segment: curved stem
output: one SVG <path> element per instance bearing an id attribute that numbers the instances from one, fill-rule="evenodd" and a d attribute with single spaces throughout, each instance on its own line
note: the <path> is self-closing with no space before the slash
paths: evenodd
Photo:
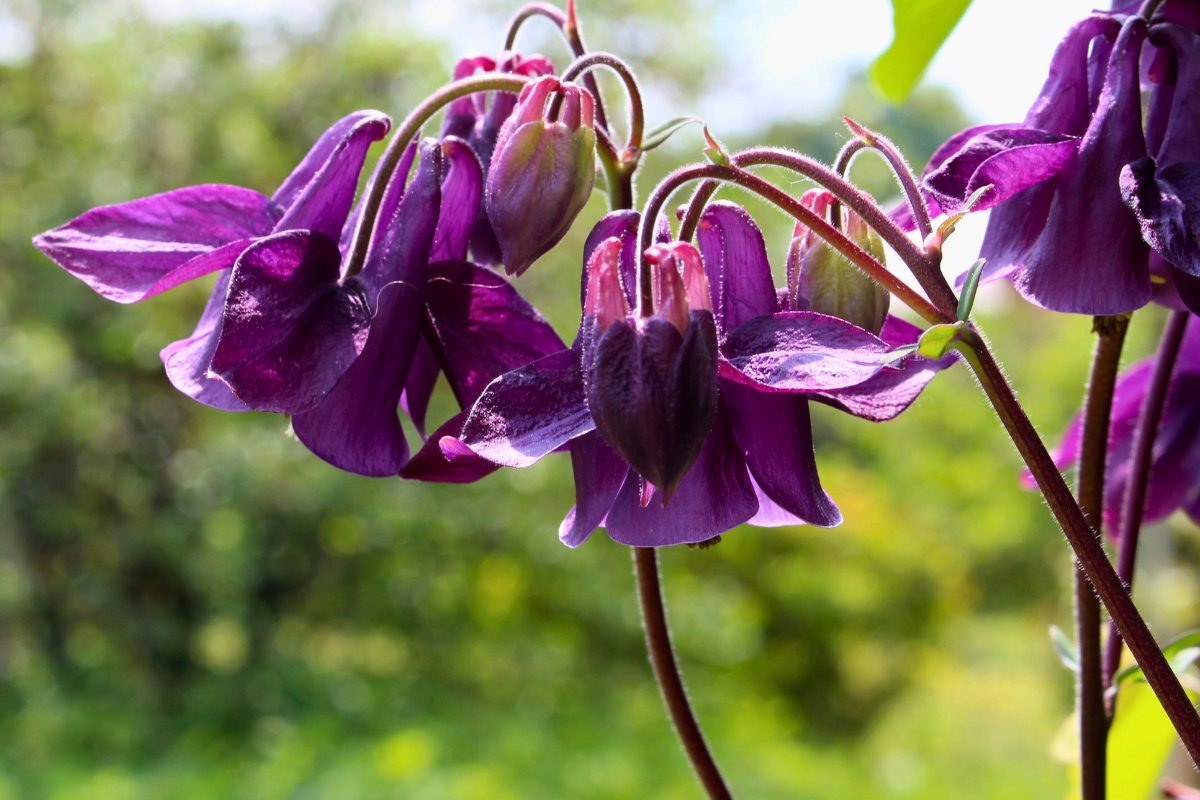
<path id="1" fill-rule="evenodd" d="M 1134 437 L 1131 464 L 1122 505 L 1117 570 L 1118 578 L 1131 592 L 1139 537 L 1152 466 L 1154 444 L 1171 383 L 1171 378 L 1190 316 L 1188 311 L 1174 311 L 1170 317 L 1163 334 L 1150 385 L 1141 407 Z M 1118 670 L 1123 641 L 1119 630 L 1111 624 L 1103 664 L 1103 675 L 1108 718 L 1113 716 L 1118 688 L 1113 688 L 1113 678 Z"/>
<path id="2" fill-rule="evenodd" d="M 628 64 L 618 57 L 606 52 L 595 52 L 579 57 L 564 72 L 561 78 L 563 82 L 573 81 L 598 66 L 605 66 L 617 73 L 624 83 L 629 96 L 630 106 L 630 127 L 629 140 L 626 148 L 628 157 L 640 150 L 644 129 L 644 115 L 641 93 L 636 76 Z M 553 106 L 550 113 L 551 119 L 556 116 L 558 106 Z M 555 103 L 561 102 L 557 97 Z"/>
<path id="3" fill-rule="evenodd" d="M 861 138 L 855 136 L 842 147 L 837 156 L 834 163 L 834 169 L 837 174 L 843 177 L 847 176 L 855 156 L 869 145 Z M 842 229 L 841 214 L 841 202 L 834 202 L 830 208 L 830 218 L 835 227 Z"/>
<path id="4" fill-rule="evenodd" d="M 847 117 L 844 121 L 866 147 L 879 153 L 888 163 L 898 184 L 904 192 L 922 240 L 926 240 L 933 231 L 928 207 L 918 185 L 917 178 L 899 148 L 886 137 L 878 133 L 865 128 Z"/>
<path id="5" fill-rule="evenodd" d="M 983 339 L 975 327 L 969 323 L 962 329 L 963 352 L 1015 445 L 1036 479 L 1052 512 L 1075 552 L 1090 581 L 1122 634 L 1194 762 L 1200 765 L 1200 717 L 1136 608 L 1071 494 L 1066 484 Z"/>
<path id="6" fill-rule="evenodd" d="M 732 800 L 732 796 L 712 756 L 688 699 L 673 651 L 659 577 L 657 553 L 655 548 L 633 547 L 633 555 L 644 631 L 651 660 L 657 682 L 681 743 L 706 792 L 711 800 Z"/>
<path id="7" fill-rule="evenodd" d="M 517 34 L 522 24 L 532 17 L 541 16 L 553 21 L 563 35 L 574 56 L 578 59 L 587 53 L 575 12 L 574 0 L 569 0 L 567 13 L 549 3 L 536 2 L 528 4 L 518 9 L 510 19 L 505 37 L 504 50 L 512 50 L 515 44 Z M 598 127 L 607 130 L 608 124 L 601 96 L 593 76 L 589 75 L 584 78 L 585 86 L 592 94 L 595 100 L 595 120 Z"/>
<path id="8" fill-rule="evenodd" d="M 343 275 L 343 280 L 359 273 L 365 264 L 366 256 L 375 237 L 375 223 L 385 191 L 406 147 L 430 118 L 445 105 L 460 97 L 483 91 L 498 90 L 519 92 L 530 79 L 520 75 L 487 73 L 464 78 L 446 85 L 429 96 L 406 117 L 391 139 L 379 162 L 375 176 L 361 201 L 362 209 Z"/>
<path id="9" fill-rule="evenodd" d="M 650 273 L 644 258 L 644 251 L 650 247 L 653 234 L 653 222 L 669 198 L 679 187 L 693 180 L 711 179 L 737 184 L 765 198 L 807 226 L 855 265 L 860 268 L 930 323 L 954 322 L 956 313 L 945 314 L 887 270 L 885 266 L 818 215 L 782 190 L 762 178 L 738 168 L 709 164 L 698 164 L 681 168 L 667 176 L 653 191 L 644 209 L 639 225 L 639 312 L 647 316 L 652 310 Z"/>
<path id="10" fill-rule="evenodd" d="M 1121 354 L 1129 322 L 1128 315 L 1095 317 L 1093 327 L 1097 339 L 1086 397 L 1076 493 L 1078 504 L 1096 542 L 1100 542 L 1108 445 L 1112 405 Z M 1105 711 L 1101 659 L 1101 614 L 1099 600 L 1083 572 L 1077 568 L 1075 575 L 1076 637 L 1078 651 L 1077 702 L 1080 743 L 1082 800 L 1104 800 L 1106 788 L 1107 717 Z"/>

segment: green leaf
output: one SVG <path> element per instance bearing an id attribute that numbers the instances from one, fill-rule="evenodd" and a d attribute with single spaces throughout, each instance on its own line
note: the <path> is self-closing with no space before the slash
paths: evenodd
<path id="1" fill-rule="evenodd" d="M 947 217 L 937 229 L 937 241 L 942 244 L 956 228 L 957 224 L 969 214 L 972 209 L 986 193 L 994 188 L 994 184 L 989 184 L 976 190 L 968 199 L 961 209 L 954 214 Z"/>
<path id="2" fill-rule="evenodd" d="M 956 342 L 963 323 L 959 322 L 950 324 L 941 324 L 932 326 L 923 333 L 918 344 L 918 352 L 923 356 L 934 359 L 941 358 L 952 345 Z"/>
<path id="3" fill-rule="evenodd" d="M 981 258 L 974 263 L 968 272 L 959 300 L 957 312 L 957 318 L 964 322 L 968 320 L 973 307 L 982 271 L 986 263 L 986 259 Z"/>
<path id="4" fill-rule="evenodd" d="M 1073 672 L 1078 672 L 1078 655 L 1074 642 L 1067 636 L 1063 630 L 1056 625 L 1050 625 L 1050 634 L 1052 641 L 1060 659 L 1067 668 Z"/>
<path id="5" fill-rule="evenodd" d="M 888 353 L 883 355 L 882 362 L 885 367 L 892 367 L 905 358 L 917 352 L 919 346 L 915 344 L 903 345 Z M 899 369 L 899 365 L 894 367 Z"/>
<path id="6" fill-rule="evenodd" d="M 654 128 L 644 134 L 641 148 L 643 152 L 652 150 L 662 145 L 677 131 L 689 124 L 696 123 L 703 124 L 703 120 L 691 115 L 677 117 Z"/>
<path id="7" fill-rule="evenodd" d="M 1167 644 L 1162 651 L 1176 674 L 1180 674 L 1187 669 L 1200 658 L 1200 631 L 1194 631 L 1179 636 Z M 1118 684 L 1127 680 L 1146 681 L 1141 669 L 1136 663 L 1119 670 L 1113 681 Z"/>
<path id="8" fill-rule="evenodd" d="M 890 47 L 870 66 L 870 78 L 877 88 L 892 102 L 901 103 L 906 98 L 970 4 L 971 0 L 892 0 L 894 37 Z"/>
<path id="9" fill-rule="evenodd" d="M 1154 789 L 1165 762 L 1177 737 L 1174 728 L 1150 686 L 1143 683 L 1128 687 L 1121 692 L 1107 746 L 1107 800 L 1146 800 Z"/>

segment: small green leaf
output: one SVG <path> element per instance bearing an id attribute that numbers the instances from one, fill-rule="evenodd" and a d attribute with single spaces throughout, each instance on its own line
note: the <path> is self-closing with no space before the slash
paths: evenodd
<path id="1" fill-rule="evenodd" d="M 882 362 L 885 367 L 899 368 L 897 364 L 905 358 L 917 352 L 919 345 L 913 344 L 901 346 L 883 356 Z"/>
<path id="2" fill-rule="evenodd" d="M 894 37 L 890 47 L 870 66 L 870 77 L 875 86 L 892 102 L 901 104 L 907 96 L 965 12 L 972 0 L 892 0 Z"/>
<path id="3" fill-rule="evenodd" d="M 703 151 L 705 155 L 711 163 L 720 166 L 730 166 L 731 162 L 730 154 L 723 144 L 712 136 L 706 124 L 703 129 L 703 133 L 707 144 Z"/>
<path id="4" fill-rule="evenodd" d="M 964 322 L 969 319 L 975 299 L 982 271 L 986 263 L 986 259 L 981 258 L 974 263 L 968 272 L 959 300 L 957 312 L 957 318 Z"/>
<path id="5" fill-rule="evenodd" d="M 1136 684 L 1125 689 L 1120 693 L 1112 727 L 1108 735 L 1107 756 L 1107 797 L 1111 800 L 1145 800 L 1155 790 L 1158 778 L 1177 738 L 1175 730 L 1152 689 L 1147 684 Z"/>
<path id="6" fill-rule="evenodd" d="M 942 358 L 956 341 L 963 326 L 962 322 L 933 325 L 923 333 L 918 344 L 918 352 L 923 356 L 934 359 Z"/>
<path id="7" fill-rule="evenodd" d="M 1200 658 L 1200 631 L 1195 631 L 1179 636 L 1167 644 L 1162 651 L 1176 674 L 1180 674 L 1187 669 Z M 1127 680 L 1146 681 L 1141 669 L 1137 664 L 1131 664 L 1118 672 L 1114 678 L 1114 683 L 1120 683 Z"/>
<path id="8" fill-rule="evenodd" d="M 653 128 L 644 134 L 642 143 L 640 148 L 643 152 L 652 150 L 662 145 L 676 132 L 689 124 L 696 123 L 703 124 L 703 120 L 694 116 L 680 116 Z"/>
<path id="9" fill-rule="evenodd" d="M 972 209 L 988 191 L 993 189 L 994 185 L 990 184 L 976 190 L 968 199 L 960 210 L 943 221 L 937 230 L 938 242 L 944 242 L 955 229 L 958 223 L 969 214 Z"/>
<path id="10" fill-rule="evenodd" d="M 1053 644 L 1062 663 L 1073 672 L 1078 672 L 1078 655 L 1074 642 L 1066 635 L 1062 629 L 1055 625 L 1050 625 L 1050 634 Z"/>

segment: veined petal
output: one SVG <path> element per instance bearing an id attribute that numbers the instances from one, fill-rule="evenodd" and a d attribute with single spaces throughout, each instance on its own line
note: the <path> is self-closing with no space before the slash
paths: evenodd
<path id="1" fill-rule="evenodd" d="M 331 390 L 365 346 L 370 326 L 370 312 L 358 287 L 339 284 L 340 255 L 335 241 L 320 232 L 288 231 L 265 238 L 245 252 L 234 267 L 225 304 L 223 329 L 210 367 L 244 403 L 257 410 L 297 414 L 312 407 Z"/>
<path id="2" fill-rule="evenodd" d="M 314 179 L 323 169 L 349 136 L 364 123 L 371 125 L 383 124 L 390 127 L 390 119 L 381 112 L 370 110 L 362 110 L 351 113 L 339 120 L 326 130 L 284 182 L 280 186 L 271 199 L 284 210 L 291 208 Z M 387 127 L 385 127 L 379 137 L 386 135 Z"/>
<path id="3" fill-rule="evenodd" d="M 758 512 L 744 524 L 768 528 L 801 525 L 807 524 L 805 520 L 787 511 L 769 498 L 751 474 L 751 480 L 759 505 Z"/>
<path id="4" fill-rule="evenodd" d="M 734 203 L 719 201 L 707 206 L 701 217 L 696 233 L 699 249 L 702 255 L 712 298 L 713 311 L 722 335 L 755 318 L 772 315 L 777 309 L 777 299 L 763 237 L 756 223 L 744 209 Z"/>
<path id="5" fill-rule="evenodd" d="M 456 440 L 469 413 L 463 410 L 437 429 L 428 439 L 425 444 L 400 471 L 399 475 L 402 479 L 444 483 L 469 483 L 479 480 L 497 470 L 499 466 L 476 455 Z M 443 445 L 455 455 L 449 459 L 443 450 Z"/>
<path id="6" fill-rule="evenodd" d="M 1117 38 L 1121 22 L 1106 14 L 1093 14 L 1074 24 L 1057 47 L 1051 61 L 1049 75 L 1025 119 L 1025 126 L 1071 136 L 1081 136 L 1087 130 L 1091 116 L 1088 55 L 1092 40 L 1101 36 L 1111 40 Z"/>
<path id="7" fill-rule="evenodd" d="M 483 187 L 483 173 L 478 157 L 466 141 L 453 137 L 447 137 L 441 141 L 448 168 L 442 184 L 442 195 L 440 212 L 431 255 L 431 261 L 452 260 L 461 261 L 467 258 L 469 236 L 480 206 Z"/>
<path id="8" fill-rule="evenodd" d="M 395 216 L 396 210 L 404 192 L 418 148 L 418 141 L 414 140 L 406 148 L 395 170 L 390 177 L 375 220 L 390 220 Z M 374 167 L 366 189 L 343 226 L 339 247 L 343 260 L 345 260 L 354 241 L 359 219 L 362 213 L 363 199 L 378 179 L 383 163 L 382 158 Z"/>
<path id="9" fill-rule="evenodd" d="M 500 376 L 487 387 L 472 408 L 462 431 L 461 441 L 478 455 L 500 465 L 515 467 L 529 466 L 567 442 L 595 429 L 586 401 L 579 349 L 569 349 L 546 356 L 526 366 Z"/>
<path id="10" fill-rule="evenodd" d="M 290 184 L 291 178 L 280 190 L 292 199 L 275 228 L 276 232 L 295 229 L 313 230 L 324 234 L 337 241 L 340 237 L 353 202 L 360 173 L 370 144 L 384 137 L 390 128 L 390 118 L 379 112 L 369 112 L 358 118 L 330 149 L 324 136 L 308 155 L 313 156 L 316 151 L 327 156 L 302 188 L 296 192 Z M 295 174 L 299 182 L 301 169 L 307 172 L 309 166 L 307 157 Z M 333 126 L 338 130 L 342 123 Z"/>
<path id="11" fill-rule="evenodd" d="M 728 360 L 721 363 L 721 377 L 757 386 L 769 391 L 794 392 L 828 391 L 858 385 L 883 370 L 882 356 L 891 350 L 881 339 L 858 327 L 837 318 L 813 312 L 782 312 L 751 320 L 730 333 L 721 349 Z"/>
<path id="12" fill-rule="evenodd" d="M 32 242 L 45 254 L 107 299 L 131 304 L 203 275 L 230 267 L 241 252 L 257 238 L 269 234 L 282 212 L 267 198 L 255 191 L 227 185 L 202 185 L 180 189 L 126 203 L 92 209 L 63 226 L 36 236 Z"/>
<path id="13" fill-rule="evenodd" d="M 619 490 L 631 471 L 628 465 L 604 440 L 597 431 L 592 431 L 570 441 L 570 448 L 575 487 L 576 503 L 560 525 L 559 539 L 570 548 L 578 547 L 603 523 Z"/>
<path id="14" fill-rule="evenodd" d="M 823 527 L 832 527 L 842 523 L 842 516 L 835 503 L 821 487 L 815 459 L 807 397 L 802 395 L 764 392 L 724 379 L 720 385 L 735 439 L 758 486 L 778 506 L 803 521 Z"/>
<path id="15" fill-rule="evenodd" d="M 621 544 L 646 547 L 702 542 L 721 534 L 751 519 L 757 511 L 758 503 L 745 461 L 735 439 L 725 409 L 718 407 L 712 430 L 699 456 L 687 473 L 667 506 L 662 505 L 662 492 L 655 490 L 647 506 L 641 504 L 642 482 L 635 472 L 630 470 L 607 515 L 605 525 L 609 537 Z"/>
<path id="16" fill-rule="evenodd" d="M 1156 172 L 1154 159 L 1143 158 L 1124 167 L 1120 175 L 1120 186 L 1124 202 L 1135 212 L 1143 239 L 1173 266 L 1193 276 L 1200 277 L 1200 162 L 1177 163 Z"/>
<path id="17" fill-rule="evenodd" d="M 426 439 L 426 414 L 431 396 L 441 372 L 441 368 L 427 340 L 423 336 L 418 345 L 404 390 L 400 400 L 400 407 L 409 417 L 420 436 Z"/>
<path id="18" fill-rule="evenodd" d="M 220 274 L 204 310 L 191 337 L 187 339 L 174 342 L 162 350 L 160 354 L 170 381 L 179 391 L 208 406 L 228 411 L 246 411 L 250 409 L 232 393 L 228 386 L 216 378 L 209 376 L 209 366 L 220 336 L 224 303 L 231 272 L 227 270 Z"/>
<path id="19" fill-rule="evenodd" d="M 424 291 L 431 343 L 461 407 L 468 408 L 491 382 L 501 375 L 550 354 L 565 350 L 565 346 L 549 324 L 516 290 L 505 278 L 492 270 L 465 262 L 443 261 L 431 265 Z"/>
<path id="20" fill-rule="evenodd" d="M 1153 36 L 1155 43 L 1162 42 L 1174 51 L 1177 61 L 1176 87 L 1172 99 L 1172 104 L 1161 147 L 1157 150 L 1157 160 L 1160 165 L 1167 166 L 1183 162 L 1200 162 L 1200 87 L 1200 48 L 1200 33 L 1179 24 L 1154 25 Z"/>

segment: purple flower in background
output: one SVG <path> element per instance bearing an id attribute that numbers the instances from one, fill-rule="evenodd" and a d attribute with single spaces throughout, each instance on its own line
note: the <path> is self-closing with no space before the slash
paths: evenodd
<path id="1" fill-rule="evenodd" d="M 1143 522 L 1154 523 L 1181 508 L 1200 525 L 1200 323 L 1193 317 L 1190 321 L 1176 363 L 1155 443 Z M 1109 463 L 1105 484 L 1104 523 L 1111 536 L 1119 530 L 1120 516 L 1133 456 L 1133 441 L 1143 401 L 1151 382 L 1156 359 L 1152 357 L 1130 367 L 1119 378 L 1114 399 L 1109 438 Z M 1083 421 L 1082 411 L 1072 421 L 1054 455 L 1060 469 L 1067 469 L 1079 459 Z"/>
<path id="2" fill-rule="evenodd" d="M 593 230 L 585 247 L 584 318 L 575 346 L 502 376 L 490 385 L 472 409 L 459 437 L 442 438 L 441 446 L 449 459 L 524 467 L 565 446 L 571 451 L 577 502 L 560 527 L 560 539 L 576 547 L 602 525 L 613 540 L 638 547 L 703 542 L 745 522 L 764 526 L 809 523 L 825 526 L 839 525 L 842 515 L 820 485 L 815 463 L 808 407 L 809 397 L 869 419 L 888 420 L 907 408 L 937 371 L 955 362 L 953 356 L 937 361 L 911 356 L 900 369 L 884 369 L 882 358 L 896 347 L 917 341 L 919 329 L 890 317 L 879 337 L 842 320 L 812 312 L 791 312 L 773 284 L 762 235 L 746 211 L 735 205 L 718 201 L 705 210 L 697 235 L 718 335 L 717 401 L 708 435 L 669 503 L 602 436 L 589 405 L 591 388 L 584 368 L 588 326 L 615 325 L 625 309 L 635 307 L 637 212 L 609 213 Z M 684 316 L 668 309 L 661 317 L 682 324 Z M 658 229 L 659 242 L 669 237 L 664 218 Z M 699 283 L 682 272 L 685 290 Z M 620 275 L 618 296 L 613 274 Z"/>
<path id="3" fill-rule="evenodd" d="M 347 246 L 353 224 L 343 225 L 353 202 L 356 185 L 368 148 L 388 132 L 391 121 L 378 111 L 359 111 L 340 120 L 328 129 L 270 199 L 252 190 L 226 185 L 205 185 L 188 187 L 117 205 L 94 208 L 63 226 L 34 237 L 34 244 L 57 263 L 106 298 L 123 303 L 138 302 L 206 274 L 221 272 L 209 301 L 191 337 L 167 346 L 161 353 L 170 380 L 182 392 L 207 405 L 235 412 L 249 409 L 225 384 L 207 374 L 220 336 L 223 310 L 233 265 L 251 247 L 270 236 L 297 230 L 314 230 Z M 363 339 L 368 319 L 361 304 L 349 299 L 335 310 L 349 322 L 340 340 L 332 343 L 332 359 L 347 362 Z"/>

